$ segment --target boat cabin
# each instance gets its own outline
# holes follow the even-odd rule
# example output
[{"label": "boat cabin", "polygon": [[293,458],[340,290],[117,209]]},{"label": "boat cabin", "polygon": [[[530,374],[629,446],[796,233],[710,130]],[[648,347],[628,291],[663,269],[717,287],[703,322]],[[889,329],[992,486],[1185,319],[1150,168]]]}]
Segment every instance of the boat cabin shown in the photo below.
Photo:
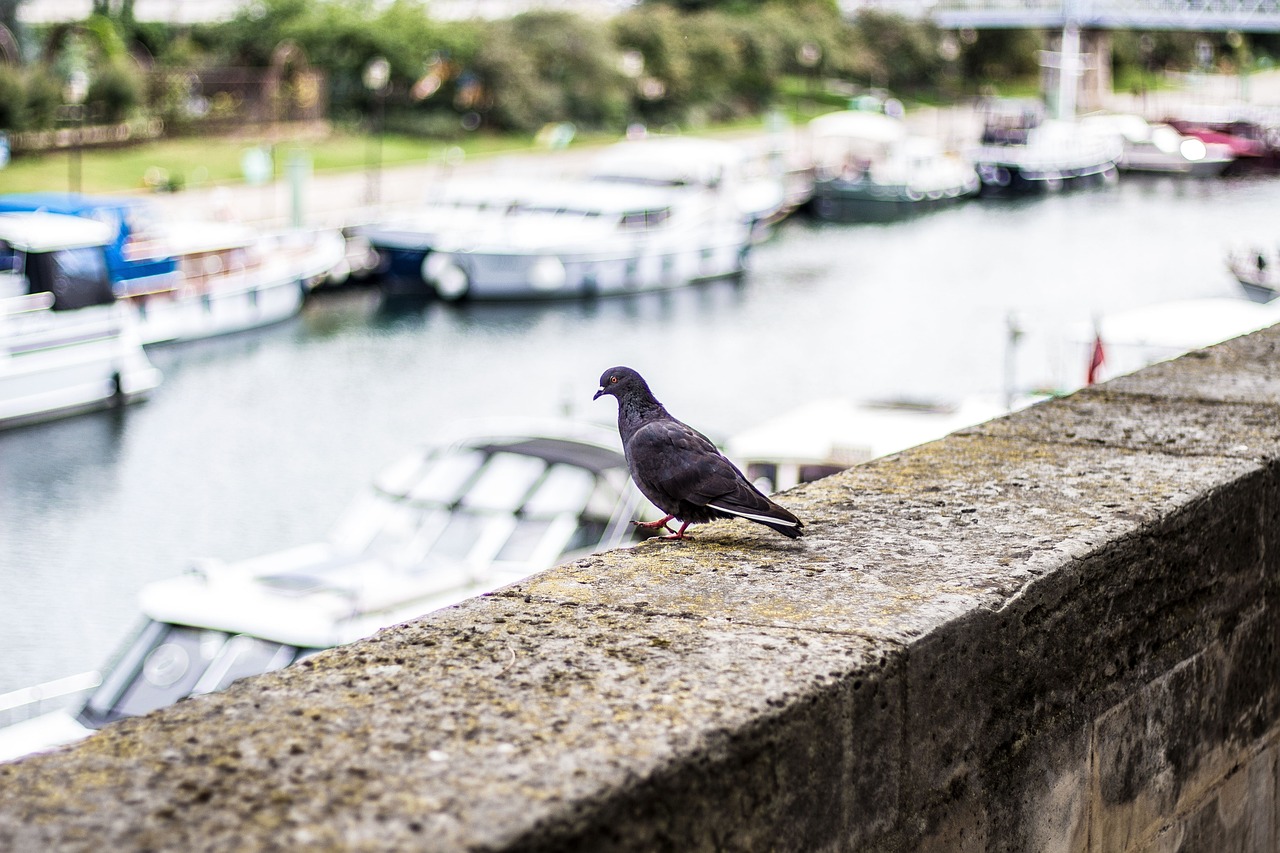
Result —
[{"label": "boat cabin", "polygon": [[0,298],[47,294],[45,300],[56,311],[110,304],[115,301],[104,250],[110,234],[106,226],[89,220],[52,214],[0,213]]},{"label": "boat cabin", "polygon": [[153,204],[142,199],[123,197],[104,197],[71,193],[38,192],[32,193],[0,194],[0,212],[39,212],[91,219],[109,228],[106,249],[107,264],[111,281],[129,283],[132,291],[141,280],[170,276],[177,270],[176,259],[165,248],[159,237],[160,218]]}]

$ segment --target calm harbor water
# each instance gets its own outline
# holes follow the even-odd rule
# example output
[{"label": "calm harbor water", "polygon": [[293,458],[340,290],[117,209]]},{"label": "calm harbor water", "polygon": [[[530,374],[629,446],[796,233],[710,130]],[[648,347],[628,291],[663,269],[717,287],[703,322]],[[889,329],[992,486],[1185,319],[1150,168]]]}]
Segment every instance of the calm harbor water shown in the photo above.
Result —
[{"label": "calm harbor water", "polygon": [[1128,179],[1104,189],[1021,201],[977,201],[893,226],[823,225],[794,218],[754,252],[746,279],[633,298],[549,305],[385,305],[371,287],[316,296],[296,320],[259,332],[152,351],[166,378],[150,402],[0,434],[0,692],[99,666],[139,621],[134,597],[144,583],[176,573],[196,557],[234,559],[317,539],[375,471],[440,426],[471,417],[573,413],[612,422],[612,401],[590,402],[601,371],[618,363],[638,368],[673,414],[721,437],[816,397],[949,399],[1003,393],[1009,317],[1025,332],[1014,359],[1019,386],[1072,388],[1084,381],[1084,354],[1066,342],[1096,314],[1175,299],[1212,296],[1243,297],[1222,263],[1231,242],[1274,240],[1280,176],[1210,181]]}]

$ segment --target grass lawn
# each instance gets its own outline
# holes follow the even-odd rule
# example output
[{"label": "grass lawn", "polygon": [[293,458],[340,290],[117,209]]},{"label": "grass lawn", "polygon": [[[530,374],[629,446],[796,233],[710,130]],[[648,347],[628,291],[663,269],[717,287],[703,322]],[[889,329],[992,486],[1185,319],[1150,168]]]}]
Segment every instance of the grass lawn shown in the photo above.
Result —
[{"label": "grass lawn", "polygon": [[[247,152],[258,147],[272,149],[276,176],[282,177],[293,151],[305,151],[315,173],[365,169],[379,157],[383,165],[441,161],[460,148],[465,158],[528,150],[539,145],[532,136],[473,133],[457,141],[389,134],[379,140],[358,132],[336,129],[325,137],[301,136],[272,143],[263,136],[207,137],[167,139],[118,149],[84,149],[80,154],[81,189],[88,193],[142,192],[164,188],[189,188],[245,181],[244,162]],[[16,157],[0,173],[0,192],[63,191],[70,189],[74,155],[66,150],[48,154]],[[763,126],[763,118],[757,117],[701,130],[705,132],[726,132]],[[618,136],[578,133],[572,145],[593,144],[615,141]],[[810,116],[794,116],[790,118],[802,121]]]},{"label": "grass lawn", "polygon": [[[167,184],[189,188],[244,180],[243,161],[247,150],[267,143],[252,139],[211,137],[171,139],[119,149],[84,150],[80,156],[82,191],[93,193],[141,191]],[[323,139],[300,139],[276,143],[274,159],[277,173],[282,175],[292,151],[301,149],[308,155],[316,172],[364,168],[380,154],[383,165],[440,160],[449,148],[461,148],[468,157],[530,148],[533,144],[529,137],[474,135],[459,143],[391,135],[382,138],[380,147],[372,137],[337,131]],[[67,151],[50,154],[15,158],[0,174],[0,192],[61,191],[70,188],[73,155]]]}]

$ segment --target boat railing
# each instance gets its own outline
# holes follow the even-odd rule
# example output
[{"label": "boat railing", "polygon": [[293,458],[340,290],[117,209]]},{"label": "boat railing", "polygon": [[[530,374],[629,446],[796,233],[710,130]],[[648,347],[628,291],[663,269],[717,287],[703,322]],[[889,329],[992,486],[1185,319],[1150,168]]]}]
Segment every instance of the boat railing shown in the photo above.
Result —
[{"label": "boat railing", "polygon": [[72,706],[79,699],[87,699],[87,694],[101,684],[101,672],[90,671],[49,681],[6,693],[0,695],[0,727],[12,725],[61,707]]},{"label": "boat railing", "polygon": [[54,302],[54,295],[50,292],[39,292],[9,297],[0,298],[0,315],[12,315],[43,310],[51,308]]}]

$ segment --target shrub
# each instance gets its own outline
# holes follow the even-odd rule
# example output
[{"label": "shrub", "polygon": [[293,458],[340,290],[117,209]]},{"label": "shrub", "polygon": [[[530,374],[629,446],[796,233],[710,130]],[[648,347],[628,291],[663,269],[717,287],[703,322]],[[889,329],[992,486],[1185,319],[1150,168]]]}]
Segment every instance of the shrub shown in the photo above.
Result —
[{"label": "shrub", "polygon": [[109,123],[125,121],[143,101],[143,84],[139,76],[128,65],[128,59],[107,66],[98,72],[90,84],[87,101],[91,114]]},{"label": "shrub", "polygon": [[0,65],[0,130],[16,130],[22,128],[26,109],[26,87],[21,73],[15,68],[5,65]]}]

